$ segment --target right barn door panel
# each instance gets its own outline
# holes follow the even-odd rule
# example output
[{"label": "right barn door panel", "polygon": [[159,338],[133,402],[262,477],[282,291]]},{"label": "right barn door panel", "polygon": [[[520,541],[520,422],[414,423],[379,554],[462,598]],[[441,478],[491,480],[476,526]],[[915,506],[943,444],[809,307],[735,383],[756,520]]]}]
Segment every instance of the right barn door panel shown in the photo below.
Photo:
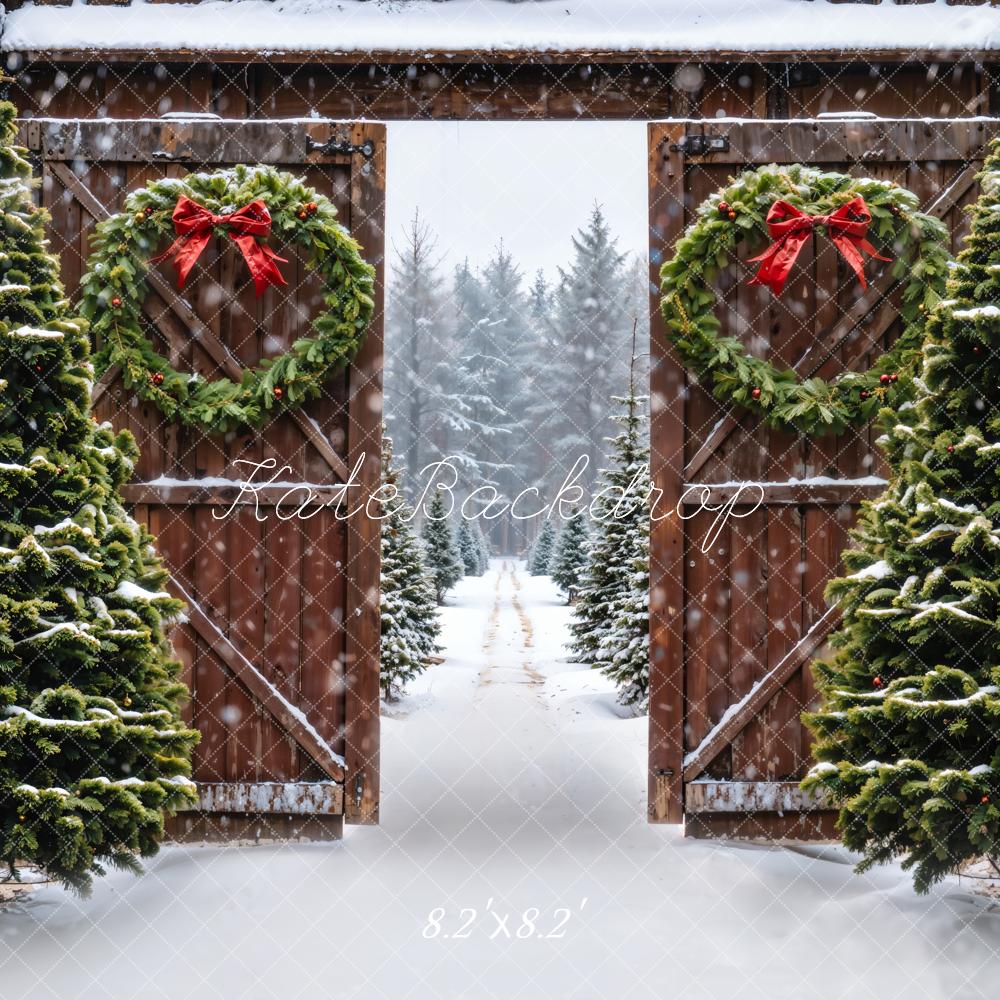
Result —
[{"label": "right barn door panel", "polygon": [[[846,120],[745,122],[673,120],[649,126],[650,258],[652,299],[651,458],[654,483],[661,492],[651,529],[649,819],[684,824],[694,836],[809,837],[833,835],[833,813],[801,795],[797,784],[810,765],[810,736],[799,717],[816,699],[809,666],[839,619],[824,601],[824,587],[837,570],[860,500],[880,494],[883,468],[871,425],[826,438],[784,433],[713,397],[684,366],[667,339],[657,293],[660,267],[704,200],[741,172],[768,164],[809,164],[828,170],[893,181],[919,195],[922,210],[943,219],[957,248],[987,143],[1000,129],[984,120]],[[751,353],[804,376],[831,378],[845,370],[865,371],[897,336],[900,289],[889,264],[869,263],[866,292],[829,239],[815,234],[804,245],[781,296],[747,283],[754,265],[734,260],[715,278],[721,334],[738,337]],[[730,502],[740,483],[761,484],[743,492],[716,538],[711,530],[716,514],[701,508]]]}]

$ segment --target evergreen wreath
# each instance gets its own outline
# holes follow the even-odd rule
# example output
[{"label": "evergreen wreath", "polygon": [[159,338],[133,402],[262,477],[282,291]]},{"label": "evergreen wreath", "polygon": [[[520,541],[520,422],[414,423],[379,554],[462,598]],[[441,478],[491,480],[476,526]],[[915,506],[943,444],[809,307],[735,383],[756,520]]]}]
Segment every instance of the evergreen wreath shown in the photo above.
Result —
[{"label": "evergreen wreath", "polygon": [[[918,196],[892,182],[823,171],[803,165],[783,167],[769,165],[744,173],[700,205],[695,220],[676,244],[674,256],[661,269],[661,308],[670,339],[685,365],[704,381],[717,399],[742,405],[779,429],[807,434],[838,434],[873,417],[882,405],[900,403],[911,395],[911,375],[918,361],[925,319],[943,294],[950,258],[946,228],[940,220],[918,211]],[[828,216],[860,197],[872,216],[870,234],[893,256],[892,277],[905,281],[902,297],[903,330],[891,349],[866,373],[845,372],[829,382],[817,377],[800,380],[796,373],[750,355],[738,338],[719,336],[720,323],[714,312],[718,297],[713,283],[743,245],[754,251],[770,241],[766,217],[779,199],[811,216]]]},{"label": "evergreen wreath", "polygon": [[[165,417],[209,431],[224,431],[243,426],[260,426],[275,409],[289,410],[318,395],[332,372],[349,363],[360,347],[373,311],[374,268],[362,258],[360,246],[338,220],[335,205],[297,177],[269,166],[238,166],[228,169],[155,180],[128,195],[122,211],[97,225],[87,272],[81,282],[81,309],[101,347],[94,360],[98,376],[117,363],[121,368],[125,385],[145,401],[155,404]],[[245,371],[240,383],[224,377],[207,382],[196,373],[177,372],[153,346],[140,321],[147,272],[154,250],[175,236],[172,216],[177,203],[187,197],[216,216],[227,216],[256,201],[266,204],[274,234],[307,250],[307,264],[322,276],[325,309],[314,318],[312,335],[300,337],[286,353]],[[215,234],[224,235],[226,226],[215,226]]]}]

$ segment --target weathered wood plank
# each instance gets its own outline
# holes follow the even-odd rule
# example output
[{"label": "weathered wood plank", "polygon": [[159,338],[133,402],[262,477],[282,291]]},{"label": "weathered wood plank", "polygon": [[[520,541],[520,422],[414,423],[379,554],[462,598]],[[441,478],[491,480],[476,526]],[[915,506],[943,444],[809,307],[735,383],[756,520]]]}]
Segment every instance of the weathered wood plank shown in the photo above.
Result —
[{"label": "weathered wood plank", "polygon": [[691,164],[722,163],[743,166],[774,162],[785,163],[834,164],[921,160],[955,162],[982,159],[989,141],[1000,133],[1000,122],[983,117],[957,119],[852,118],[813,120],[774,120],[754,122],[693,120],[688,131],[711,136],[726,136],[729,141],[729,150],[686,158]]},{"label": "weathered wood plank", "polygon": [[[342,69],[349,67],[379,67],[423,63],[438,69],[471,65],[481,69],[492,82],[499,73],[506,77],[517,66],[546,68],[598,64],[613,66],[632,63],[641,69],[671,63],[744,64],[749,53],[744,49],[671,49],[667,48],[577,49],[572,48],[535,50],[491,48],[486,55],[480,50],[438,48],[392,49],[345,50],[332,46],[311,49],[267,50],[267,64],[282,65],[330,66]],[[257,50],[172,47],[155,52],[121,45],[100,48],[99,59],[106,64],[141,64],[154,58],[182,64],[260,64],[262,54]],[[94,49],[50,48],[39,47],[19,53],[26,61],[63,64],[94,63]],[[954,49],[944,41],[937,47],[920,50],[922,61],[989,62],[996,54],[991,50]],[[913,49],[887,45],[862,50],[866,63],[903,64],[913,60]],[[818,48],[808,51],[809,64],[857,64],[861,52],[857,49]],[[756,63],[795,63],[803,58],[802,50],[754,49],[753,58]],[[629,113],[625,117],[636,117],[635,99],[629,103]]]},{"label": "weathered wood plank", "polygon": [[[378,823],[380,786],[379,721],[380,703],[380,521],[367,517],[353,517],[348,520],[347,596],[345,757],[347,762],[346,815],[348,823]],[[351,230],[375,267],[374,314],[364,343],[350,369],[348,465],[360,468],[356,480],[361,495],[372,495],[380,481],[381,467],[382,368],[385,264],[382,248],[385,213],[386,152],[384,124],[357,125],[352,132],[353,143],[374,142],[376,153],[362,168],[351,173]]]},{"label": "weathered wood plank", "polygon": [[273,813],[267,814],[208,812],[197,810],[181,812],[166,821],[167,838],[176,842],[204,843],[224,843],[232,845],[312,841],[324,842],[343,839],[343,814],[306,814]]},{"label": "weathered wood plank", "polygon": [[[302,483],[288,483],[281,485],[248,486],[236,480],[226,485],[214,483],[205,484],[193,479],[190,483],[175,481],[169,483],[145,482],[125,484],[121,490],[123,497],[130,503],[157,503],[176,506],[195,504],[226,507],[233,505],[267,507],[302,508],[300,520],[309,520],[319,506],[338,510],[343,504],[343,486]],[[288,517],[293,516],[292,510],[286,509],[281,516]]]},{"label": "weathered wood plank", "polygon": [[803,791],[797,782],[767,781],[728,781],[698,780],[687,783],[685,787],[685,808],[689,813],[774,812],[791,812],[833,808],[829,798],[824,794]]},{"label": "weathered wood plank", "polygon": [[681,504],[685,507],[696,507],[703,505],[718,506],[736,498],[741,506],[756,506],[759,501],[762,505],[783,504],[797,505],[808,504],[828,505],[855,504],[867,499],[875,499],[884,493],[887,481],[872,477],[861,481],[845,481],[741,483],[687,483],[682,487]]},{"label": "weathered wood plank", "polygon": [[207,167],[245,162],[251,149],[256,162],[280,165],[325,164],[348,161],[353,154],[310,151],[309,138],[320,144],[351,136],[351,125],[325,120],[295,119],[291,120],[245,119],[228,120],[194,113],[188,119],[149,118],[88,120],[38,117],[32,123],[34,141],[44,160],[66,162],[107,160],[111,152],[117,161],[192,162]]},{"label": "weathered wood plank", "polygon": [[839,841],[840,837],[836,825],[838,813],[832,810],[813,809],[800,811],[779,812],[747,812],[725,813],[710,812],[690,813],[686,814],[683,832],[686,838],[740,840],[761,842],[790,841]]},{"label": "weathered wood plank", "polygon": [[[650,822],[681,823],[683,819],[682,767],[684,730],[684,523],[674,516],[657,518],[651,525],[650,614],[649,769],[647,777],[647,815]],[[684,225],[684,167],[682,157],[673,148],[683,133],[683,126],[648,127],[648,152],[650,260],[651,445],[651,477],[663,512],[673,511],[680,497],[685,439],[684,407],[685,373],[668,344],[656,293],[659,269]]]},{"label": "weathered wood plank", "polygon": [[250,814],[321,815],[337,815],[343,813],[343,785],[337,782],[322,781],[318,782],[258,782],[201,782],[197,783],[198,805],[183,811]]}]

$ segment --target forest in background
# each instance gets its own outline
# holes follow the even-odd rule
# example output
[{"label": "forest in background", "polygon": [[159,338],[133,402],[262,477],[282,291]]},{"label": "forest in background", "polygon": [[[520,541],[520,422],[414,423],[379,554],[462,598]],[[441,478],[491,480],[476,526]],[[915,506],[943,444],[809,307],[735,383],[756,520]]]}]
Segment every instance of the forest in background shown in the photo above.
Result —
[{"label": "forest in background", "polygon": [[[433,229],[418,211],[393,242],[388,280],[385,361],[385,414],[397,461],[411,478],[428,465],[450,456],[460,475],[457,495],[489,483],[507,500],[534,486],[544,498],[552,495],[581,455],[590,462],[579,483],[589,489],[608,451],[608,438],[614,433],[612,396],[627,393],[634,327],[640,363],[638,385],[648,384],[648,262],[636,254],[622,252],[601,207],[596,205],[572,238],[569,259],[555,268],[552,279],[540,271],[527,277],[501,240],[477,263],[467,259],[449,269]],[[540,525],[503,518],[482,526],[499,552],[518,552],[533,538]]]}]

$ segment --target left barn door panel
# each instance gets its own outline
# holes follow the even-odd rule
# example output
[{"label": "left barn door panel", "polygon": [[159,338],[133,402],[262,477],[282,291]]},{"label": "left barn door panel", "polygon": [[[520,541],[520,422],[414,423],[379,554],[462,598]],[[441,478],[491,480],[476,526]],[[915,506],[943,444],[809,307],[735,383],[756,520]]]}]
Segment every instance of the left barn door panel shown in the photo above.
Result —
[{"label": "left barn door panel", "polygon": [[[69,296],[76,299],[94,225],[119,209],[127,193],[157,178],[255,163],[269,163],[300,176],[334,202],[341,220],[362,245],[364,257],[376,266],[376,309],[363,347],[351,366],[330,379],[320,399],[275,417],[258,431],[208,435],[178,426],[131,394],[112,370],[95,387],[96,417],[133,432],[142,451],[133,482],[124,490],[136,516],[157,537],[178,593],[189,604],[188,620],[171,633],[192,694],[187,717],[202,734],[194,764],[202,808],[172,820],[174,835],[196,840],[339,836],[344,822],[376,823],[379,809],[379,523],[362,516],[340,519],[331,507],[305,520],[275,506],[290,488],[249,493],[223,518],[251,464],[275,458],[281,481],[338,487],[355,467],[353,496],[366,496],[379,481],[382,408],[382,332],[386,132],[384,124],[286,121],[33,119],[22,124],[22,138],[42,173],[41,199],[52,215],[51,236]],[[233,241],[212,239],[183,293],[177,295],[168,263],[153,269],[143,310],[148,333],[173,366],[210,379],[239,372],[286,351],[322,307],[317,280],[292,244],[273,231],[269,243],[289,262],[281,267],[289,284],[258,297]]]}]

